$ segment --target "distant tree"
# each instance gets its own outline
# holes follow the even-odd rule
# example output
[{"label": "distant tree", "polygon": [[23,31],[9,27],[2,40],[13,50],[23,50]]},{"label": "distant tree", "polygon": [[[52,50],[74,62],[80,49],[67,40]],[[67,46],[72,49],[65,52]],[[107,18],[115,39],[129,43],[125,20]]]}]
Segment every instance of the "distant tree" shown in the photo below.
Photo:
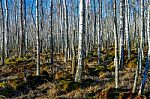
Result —
[{"label": "distant tree", "polygon": [[96,10],[96,0],[93,0],[94,6],[94,27],[93,40],[93,48],[95,46],[96,42],[96,34],[97,30],[96,32],[97,28],[96,27],[97,23]]},{"label": "distant tree", "polygon": [[23,57],[23,56],[25,53],[25,38],[24,25],[24,15],[23,13],[24,9],[23,11],[24,7],[23,8],[24,4],[24,1],[22,0],[20,0],[20,50],[19,57]]},{"label": "distant tree", "polygon": [[130,11],[129,4],[129,0],[125,0],[125,31],[126,37],[126,41],[128,52],[128,57],[130,60],[131,54],[131,44],[130,40],[129,27],[130,23],[129,25],[130,17]]},{"label": "distant tree", "polygon": [[24,44],[25,48],[25,53],[26,55],[26,51],[28,50],[28,36],[27,29],[27,25],[26,18],[27,20],[26,15],[27,15],[26,12],[26,0],[24,0],[24,7],[23,5],[24,9],[23,11],[24,13],[24,37],[25,41],[22,41],[26,43]]},{"label": "distant tree", "polygon": [[4,18],[5,20],[4,15],[4,10],[2,4],[3,6],[2,0],[0,0],[0,10],[1,14],[0,12],[2,20],[2,65],[4,65],[5,59],[5,25]]},{"label": "distant tree", "polygon": [[69,40],[68,31],[68,10],[67,6],[66,2],[67,4],[66,0],[63,0],[64,8],[64,21],[65,33],[64,31],[65,35],[65,55],[64,60],[65,62],[69,59],[68,58],[69,44]]}]

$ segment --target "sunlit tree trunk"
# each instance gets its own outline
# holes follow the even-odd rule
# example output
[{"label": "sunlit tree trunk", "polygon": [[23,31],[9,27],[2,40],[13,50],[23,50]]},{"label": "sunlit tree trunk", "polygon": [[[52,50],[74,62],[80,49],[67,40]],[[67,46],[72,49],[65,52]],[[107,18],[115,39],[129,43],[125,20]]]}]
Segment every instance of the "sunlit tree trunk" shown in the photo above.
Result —
[{"label": "sunlit tree trunk", "polygon": [[90,40],[90,0],[87,0],[86,3],[86,14],[87,12],[86,17],[86,40],[85,38],[86,46],[86,56],[90,50],[90,43],[91,45]]},{"label": "sunlit tree trunk", "polygon": [[37,71],[36,69],[36,75],[39,75],[40,73],[40,56],[39,43],[39,13],[38,9],[39,5],[39,0],[36,0],[36,40],[37,46],[36,44],[37,48],[37,69],[36,67]]},{"label": "sunlit tree trunk", "polygon": [[54,46],[53,41],[53,0],[51,0],[51,24],[50,22],[51,27],[50,40],[50,48],[51,46],[50,51],[50,63],[53,64],[53,49],[54,51],[53,44]]},{"label": "sunlit tree trunk", "polygon": [[8,8],[8,0],[5,0],[5,57],[8,58],[8,53],[9,55],[8,50],[8,43],[9,37],[8,39],[9,32],[8,21],[9,21]]},{"label": "sunlit tree trunk", "polygon": [[[143,53],[144,47],[144,42],[145,36],[145,32],[144,28],[145,30],[144,25],[144,0],[141,0],[141,17],[140,15],[141,19],[141,33],[140,38],[141,36],[140,46],[142,54],[142,58],[144,58],[144,51]],[[141,66],[139,69],[140,73],[141,71]]]},{"label": "sunlit tree trunk", "polygon": [[72,0],[72,12],[71,13],[73,17],[72,23],[73,22],[71,29],[72,28],[73,28],[72,31],[73,29],[72,33],[71,37],[72,36],[71,44],[72,42],[72,55],[73,53],[72,60],[72,74],[75,74],[76,58],[74,57],[76,57],[76,53],[75,44],[76,46],[75,39],[75,35],[76,31],[75,26],[76,22],[75,24],[75,13],[73,13],[74,8],[75,10],[74,2]]},{"label": "sunlit tree trunk", "polygon": [[83,65],[84,64],[83,61],[83,39],[85,32],[85,0],[79,0],[79,38],[78,53],[78,65],[76,70],[75,81],[77,82],[81,82],[81,78]]},{"label": "sunlit tree trunk", "polygon": [[64,22],[65,20],[64,25],[65,29],[64,27],[65,31],[64,34],[65,32],[65,54],[64,61],[66,62],[68,58],[68,53],[69,47],[68,42],[69,44],[68,31],[68,10],[66,2],[66,0],[63,1],[64,5]]},{"label": "sunlit tree trunk", "polygon": [[118,88],[119,84],[118,86],[119,82],[119,69],[118,71],[119,64],[119,60],[118,47],[118,39],[117,26],[117,20],[116,13],[117,15],[116,10],[116,0],[113,1],[114,7],[114,32],[115,46],[115,56],[114,60],[115,72],[115,87]]}]

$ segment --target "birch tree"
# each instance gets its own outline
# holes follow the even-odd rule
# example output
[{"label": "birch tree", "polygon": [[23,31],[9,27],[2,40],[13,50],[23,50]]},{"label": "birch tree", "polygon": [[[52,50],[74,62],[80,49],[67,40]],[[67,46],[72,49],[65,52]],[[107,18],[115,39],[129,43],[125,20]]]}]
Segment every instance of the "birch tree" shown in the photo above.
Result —
[{"label": "birch tree", "polygon": [[[143,49],[144,51],[143,47],[144,49],[144,40],[145,32],[144,28],[145,30],[144,25],[144,0],[141,0],[141,17],[140,15],[141,19],[141,33],[140,38],[141,36],[140,46],[142,54],[142,58],[144,58],[144,54]],[[139,69],[140,73],[141,71],[141,66]]]},{"label": "birch tree", "polygon": [[100,37],[101,39],[102,29],[102,0],[98,0],[99,2],[99,22],[98,33],[97,37],[98,35],[98,65],[100,65],[101,55],[100,56],[101,51],[100,53],[101,49],[101,41]]},{"label": "birch tree", "polygon": [[141,82],[140,89],[138,94],[140,95],[143,94],[145,86],[146,81],[148,76],[148,72],[150,67],[150,0],[148,0],[148,14],[147,23],[147,27],[148,41],[148,52],[146,64],[145,69],[143,75],[142,81]]},{"label": "birch tree", "polygon": [[68,58],[69,45],[68,42],[69,42],[68,35],[68,11],[67,7],[66,0],[63,0],[64,8],[64,21],[65,33],[64,31],[65,35],[65,38],[66,36],[65,41],[65,55],[64,62],[66,62]]},{"label": "birch tree", "polygon": [[27,27],[26,20],[26,0],[24,0],[24,33],[25,45],[24,43],[25,49],[25,53],[26,55],[26,51],[28,50],[28,35],[26,27]]},{"label": "birch tree", "polygon": [[94,27],[93,40],[93,49],[96,43],[96,31],[97,27],[96,29],[97,22],[96,11],[96,1],[94,0]]},{"label": "birch tree", "polygon": [[75,81],[77,82],[81,82],[81,78],[83,65],[84,64],[83,61],[83,39],[84,35],[82,34],[85,34],[85,0],[79,0],[79,38],[78,53],[78,65],[76,70]]},{"label": "birch tree", "polygon": [[119,82],[119,69],[118,71],[119,64],[119,60],[118,47],[118,39],[117,26],[117,20],[116,13],[117,15],[116,10],[116,0],[113,1],[114,11],[114,32],[115,46],[115,56],[114,60],[115,72],[115,87],[118,88],[119,84],[118,86]]},{"label": "birch tree", "polygon": [[8,10],[8,0],[5,0],[5,37],[4,35],[5,39],[5,55],[7,59],[8,57],[8,53],[9,55],[8,50],[8,42],[9,38],[8,37],[9,33],[9,29],[8,24],[9,19],[8,15],[9,17],[8,13],[9,15]]},{"label": "birch tree", "polygon": [[50,38],[50,47],[51,45],[50,52],[50,63],[53,64],[53,49],[54,51],[53,44],[54,46],[53,41],[53,0],[51,0],[51,21],[50,25],[51,25]]},{"label": "birch tree", "polygon": [[4,65],[5,59],[5,34],[4,36],[5,31],[5,27],[4,18],[5,20],[4,15],[4,10],[2,4],[3,6],[2,1],[3,0],[0,0],[0,12],[2,13],[0,13],[2,17],[1,16],[2,20],[2,65]]},{"label": "birch tree", "polygon": [[127,0],[125,0],[125,28],[126,40],[126,44],[127,42],[126,46],[127,44],[128,53],[128,57],[130,60],[131,54],[131,46],[130,41],[129,28],[129,22],[130,14],[129,1]]},{"label": "birch tree", "polygon": [[36,0],[36,42],[37,46],[36,44],[37,48],[37,62],[36,75],[39,75],[40,73],[40,56],[39,43],[39,13],[38,9],[39,5],[39,0]]},{"label": "birch tree", "polygon": [[120,67],[122,68],[124,64],[124,33],[125,29],[124,31],[125,26],[124,28],[125,24],[124,14],[125,10],[124,8],[125,6],[125,0],[120,0]]},{"label": "birch tree", "polygon": [[22,6],[24,5],[23,2],[24,4],[23,0],[20,0],[20,52],[19,57],[23,57],[23,55],[25,51],[25,40],[24,27],[24,18],[23,15],[24,17],[23,12],[24,7]]}]

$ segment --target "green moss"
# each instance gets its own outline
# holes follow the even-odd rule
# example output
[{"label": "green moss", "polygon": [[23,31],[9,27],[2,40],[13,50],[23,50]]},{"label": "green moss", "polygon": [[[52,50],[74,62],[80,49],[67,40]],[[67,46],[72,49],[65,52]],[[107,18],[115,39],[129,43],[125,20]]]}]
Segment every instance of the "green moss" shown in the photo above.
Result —
[{"label": "green moss", "polygon": [[0,88],[1,88],[7,85],[7,84],[3,82],[1,83],[0,84]]},{"label": "green moss", "polygon": [[17,58],[11,57],[13,58],[9,58],[5,60],[5,64],[8,65],[16,65],[16,61],[15,63],[16,59]]},{"label": "green moss", "polygon": [[25,58],[17,58],[16,61],[17,62],[27,61],[29,59]]}]

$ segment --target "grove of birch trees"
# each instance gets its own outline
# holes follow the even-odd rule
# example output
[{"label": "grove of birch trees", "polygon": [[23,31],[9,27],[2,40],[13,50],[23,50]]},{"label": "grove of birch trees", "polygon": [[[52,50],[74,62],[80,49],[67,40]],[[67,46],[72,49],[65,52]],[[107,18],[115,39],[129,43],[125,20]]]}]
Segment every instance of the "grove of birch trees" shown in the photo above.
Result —
[{"label": "grove of birch trees", "polygon": [[[87,60],[92,60],[92,58],[89,58],[91,53],[96,53],[94,60],[97,62],[91,65],[96,66],[100,68],[107,68],[107,64],[111,63],[114,68],[112,74],[114,78],[113,83],[115,88],[117,89],[121,88],[122,77],[123,73],[128,67],[130,64],[130,69],[128,70],[133,70],[133,78],[131,78],[133,81],[131,91],[133,93],[137,92],[139,95],[143,95],[145,87],[150,81],[148,80],[149,76],[150,58],[150,0],[0,0],[0,51],[1,67],[8,65],[8,60],[15,58],[24,60],[27,56],[31,56],[31,57],[36,65],[32,71],[35,71],[37,76],[41,75],[42,64],[49,63],[48,67],[52,71],[54,71],[53,65],[60,60],[56,58],[59,54],[63,58],[62,62],[63,64],[71,62],[71,74],[75,82],[82,83],[85,76],[86,67],[88,63]],[[47,55],[47,59],[43,60],[42,55]],[[104,55],[109,57],[105,60],[103,59]],[[129,62],[135,60],[134,64]],[[112,52],[113,56],[109,56],[111,52]],[[67,69],[66,64],[63,68]],[[104,80],[99,78],[99,82],[100,81]],[[132,65],[135,65],[134,69],[133,69]],[[112,58],[112,61],[109,59]]]}]

